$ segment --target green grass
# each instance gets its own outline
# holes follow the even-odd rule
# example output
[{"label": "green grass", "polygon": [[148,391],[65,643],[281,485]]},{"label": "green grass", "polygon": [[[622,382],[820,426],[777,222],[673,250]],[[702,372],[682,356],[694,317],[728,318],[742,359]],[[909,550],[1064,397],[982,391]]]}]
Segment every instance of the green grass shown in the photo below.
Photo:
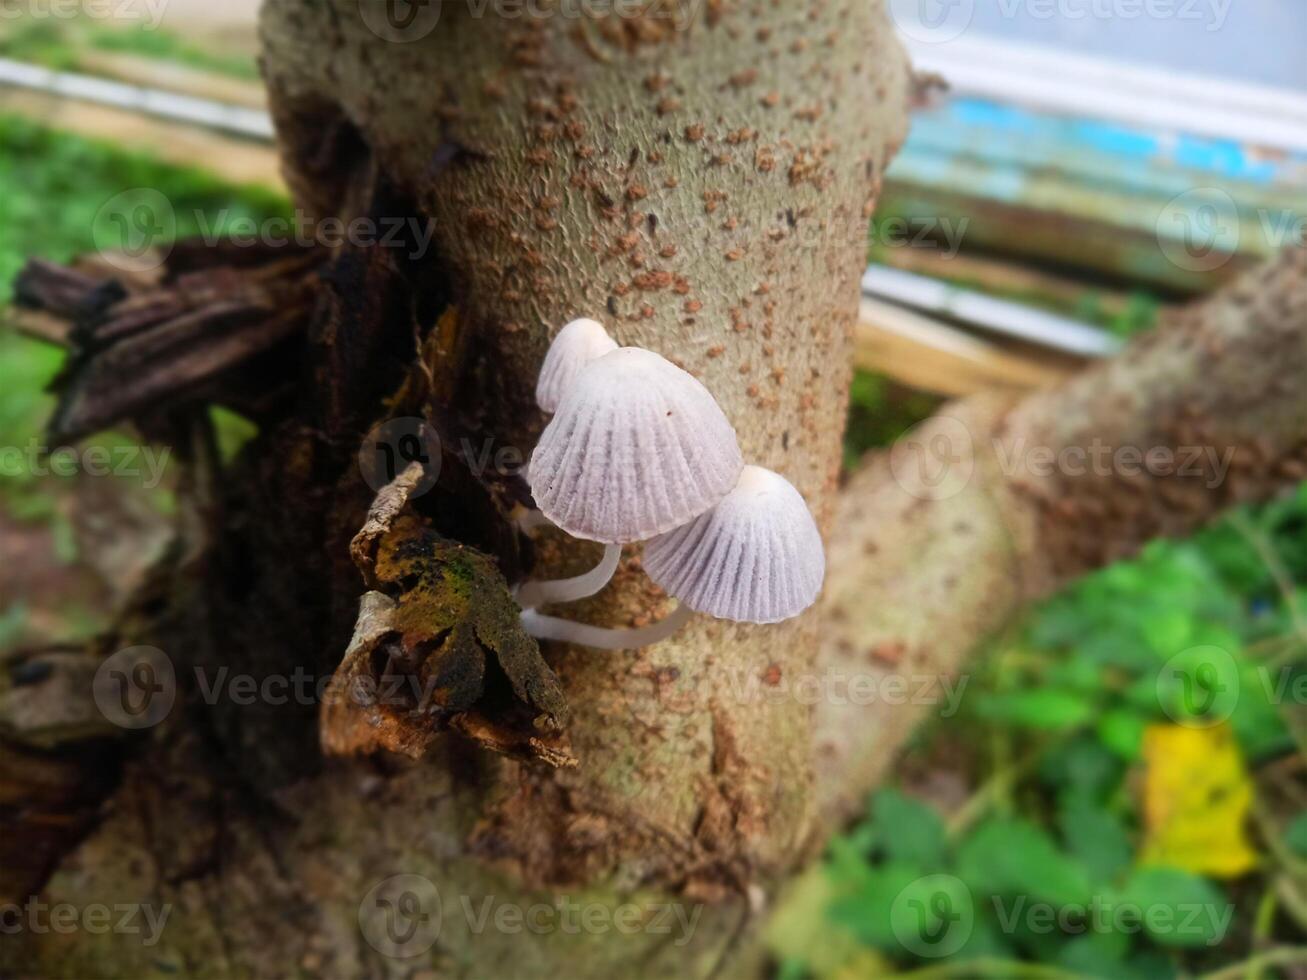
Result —
[{"label": "green grass", "polygon": [[[161,193],[174,211],[179,236],[197,235],[208,220],[217,228],[241,218],[289,217],[289,203],[278,194],[255,188],[236,188],[206,174],[160,164],[147,157],[88,140],[55,133],[21,118],[0,115],[0,199],[6,202],[0,210],[0,304],[9,302],[13,279],[25,261],[33,256],[62,261],[106,243],[97,239],[98,217],[109,202],[146,190]],[[0,334],[0,445],[15,445],[39,431],[52,402],[42,391],[62,363],[61,352],[6,331]]]},{"label": "green grass", "polygon": [[[937,719],[918,736],[900,768],[908,788],[941,769],[971,786],[970,795],[950,809],[890,786],[871,797],[867,817],[833,844],[822,872],[829,881],[821,923],[878,956],[885,976],[942,963],[959,964],[960,976],[982,976],[961,963],[998,963],[996,976],[1023,976],[1024,964],[1054,965],[1069,977],[1154,980],[1200,974],[1249,956],[1258,929],[1261,943],[1292,943],[1304,927],[1300,911],[1280,908],[1259,926],[1257,897],[1272,893],[1279,878],[1301,882],[1305,864],[1284,858],[1285,852],[1307,853],[1307,815],[1290,808],[1273,816],[1267,834],[1254,839],[1262,865],[1233,880],[1217,880],[1180,868],[1150,867],[1140,861],[1144,819],[1139,803],[1142,733],[1148,725],[1207,724],[1210,720],[1168,679],[1177,662],[1192,677],[1209,665],[1238,697],[1222,710],[1253,776],[1302,750],[1282,712],[1302,706],[1272,704],[1275,681],[1307,677],[1294,604],[1302,602],[1307,574],[1307,488],[1282,501],[1240,513],[1186,542],[1153,542],[1139,559],[1094,574],[1038,608],[972,668],[957,716]],[[1039,929],[1013,911],[1035,901],[1071,915],[1097,901],[1109,907],[1234,909],[1229,924],[1217,929],[1206,916],[1193,933],[1135,928],[1104,916],[1105,927]],[[916,889],[923,910],[968,908],[975,917],[957,928],[966,940],[936,960],[929,942],[914,943],[915,929],[929,934],[932,922],[948,936],[948,920],[919,919],[905,910]],[[1294,590],[1284,595],[1258,546],[1268,546]],[[797,958],[786,967],[793,976],[820,975]],[[961,897],[939,898],[940,887],[961,889]]]},{"label": "green grass", "polygon": [[[243,217],[289,216],[289,203],[277,195],[260,189],[235,188],[205,174],[162,165],[144,156],[80,138],[54,133],[21,118],[0,115],[0,242],[0,305],[9,302],[14,277],[28,257],[41,257],[61,261],[113,242],[97,237],[98,216],[109,201],[141,194],[142,189],[163,194],[176,216],[179,235],[198,234],[204,217],[216,227]],[[42,433],[55,399],[45,391],[63,364],[64,354],[54,347],[19,335],[0,319],[0,447],[26,448],[34,442],[50,450]],[[68,566],[79,558],[65,505],[74,489],[70,478],[36,472],[23,466],[0,477],[0,508],[6,521],[47,528],[55,557]],[[100,620],[73,595],[59,611],[71,636],[83,636]],[[22,629],[28,611],[12,605],[0,608],[0,646],[34,638]],[[249,424],[225,414],[219,417],[219,439],[229,452]],[[111,451],[139,441],[126,432],[104,432],[84,443]],[[168,482],[160,487],[141,490],[158,513],[165,514],[174,506]],[[114,478],[144,485],[146,476]]]},{"label": "green grass", "polygon": [[[801,907],[789,910],[771,939],[781,977],[992,977],[998,980],[1165,980],[1211,973],[1271,948],[1301,969],[1307,956],[1293,948],[1307,930],[1307,809],[1283,800],[1283,764],[1307,752],[1307,723],[1298,697],[1307,684],[1307,486],[1275,502],[1241,510],[1187,541],[1154,541],[1138,559],[1099,571],[1037,607],[966,669],[955,715],[943,697],[895,770],[896,779],[869,798],[865,817],[832,843],[823,865],[801,885]],[[1228,880],[1143,860],[1147,818],[1141,807],[1142,742],[1149,727],[1206,726],[1227,715],[1227,724],[1258,794],[1257,867]],[[933,408],[936,400],[900,392],[882,377],[859,373],[854,383],[845,458],[851,462],[871,448],[888,444]],[[1134,294],[1121,312],[1107,313],[1098,294],[1088,290],[1073,306],[1043,297],[1009,295],[1128,336],[1153,328],[1161,304],[1146,292]],[[1214,910],[1185,932],[1103,916],[1083,922],[1075,916],[1096,903],[1104,909]],[[1180,682],[1215,677],[1214,690],[1235,693],[1213,719]],[[1193,813],[1215,833],[1230,832],[1217,799]],[[1237,973],[1262,980],[1295,975],[1252,966]],[[1052,926],[1016,911],[1034,903],[1054,919]],[[1307,800],[1300,778],[1287,777],[1298,800]]]},{"label": "green grass", "polygon": [[214,53],[162,28],[151,29],[145,24],[116,26],[85,18],[68,20],[46,18],[8,21],[0,25],[0,56],[42,65],[60,70],[72,71],[80,69],[80,56],[88,50],[128,54],[177,64],[245,80],[256,81],[260,75],[253,56]]}]

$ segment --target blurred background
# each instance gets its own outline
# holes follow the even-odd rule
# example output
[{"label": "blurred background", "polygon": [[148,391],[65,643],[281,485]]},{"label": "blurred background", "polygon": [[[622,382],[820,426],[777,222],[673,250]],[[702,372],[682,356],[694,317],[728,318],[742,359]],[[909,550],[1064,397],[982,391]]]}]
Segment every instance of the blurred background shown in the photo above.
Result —
[{"label": "blurred background", "polygon": [[[1307,669],[1307,486],[1268,505],[1235,513],[1191,540],[1153,543],[1137,560],[1107,568],[1030,612],[945,689],[889,785],[868,800],[865,815],[800,884],[768,940],[782,977],[1307,978]],[[1167,308],[1200,296],[1282,248],[1304,243],[1307,187],[1307,3],[1290,0],[891,0],[892,16],[923,78],[911,137],[889,174],[869,245],[846,459],[905,437],[944,400],[990,387],[1021,390],[1053,382],[1152,327]],[[105,4],[5,4],[0,17],[0,304],[26,256],[63,260],[95,249],[128,248],[292,212],[279,178],[256,65],[255,0],[134,0]],[[73,645],[93,635],[165,545],[175,476],[169,467],[125,462],[138,439],[122,432],[97,435],[109,473],[47,465],[43,431],[63,353],[30,319],[17,328],[6,312],[0,337],[0,662],[21,648]],[[921,932],[906,935],[899,909],[916,883],[933,880],[957,899]],[[224,453],[252,434],[240,417],[216,415]],[[1057,913],[1050,928],[1021,907],[1028,901]]]}]

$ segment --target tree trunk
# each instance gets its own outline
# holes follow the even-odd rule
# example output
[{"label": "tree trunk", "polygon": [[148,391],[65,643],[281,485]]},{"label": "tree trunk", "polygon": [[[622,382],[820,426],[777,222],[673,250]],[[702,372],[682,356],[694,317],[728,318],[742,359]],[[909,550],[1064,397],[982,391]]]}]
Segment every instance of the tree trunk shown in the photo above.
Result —
[{"label": "tree trunk", "polygon": [[[490,754],[450,735],[422,761],[321,762],[315,704],[207,702],[195,678],[329,676],[346,650],[364,586],[347,548],[372,498],[354,460],[361,440],[402,384],[448,303],[458,322],[438,366],[447,404],[480,448],[529,450],[543,425],[532,392],[551,332],[580,314],[602,319],[620,342],[663,352],[706,383],[737,428],[745,458],[788,475],[829,530],[833,518],[866,226],[885,165],[904,132],[909,72],[880,2],[665,2],[626,16],[577,16],[574,4],[527,4],[521,16],[477,15],[482,5],[442,4],[439,23],[380,29],[373,0],[269,0],[263,13],[264,66],[294,198],[314,218],[429,218],[435,230],[432,252],[340,247],[329,268],[290,409],[270,418],[197,515],[213,532],[207,549],[186,551],[167,610],[144,635],[176,663],[184,706],[146,740],[96,830],[54,873],[43,901],[172,908],[156,946],[129,935],[25,935],[0,956],[50,976],[405,976],[422,966],[455,976],[704,975],[755,969],[754,926],[782,880],[820,843],[809,706],[795,699],[758,698],[756,684],[811,671],[817,647],[817,615],[777,627],[738,626],[700,618],[672,642],[616,656],[549,644],[544,652],[572,707],[567,735],[579,766],[555,770]],[[590,623],[624,625],[660,613],[663,601],[640,572],[638,549],[629,549],[614,584],[582,611]],[[395,948],[384,939],[390,898],[409,892],[430,912],[440,894],[439,935]],[[543,565],[584,565],[585,547],[539,554]],[[546,902],[521,928],[501,907]],[[624,928],[601,924],[624,903],[640,909]]]}]

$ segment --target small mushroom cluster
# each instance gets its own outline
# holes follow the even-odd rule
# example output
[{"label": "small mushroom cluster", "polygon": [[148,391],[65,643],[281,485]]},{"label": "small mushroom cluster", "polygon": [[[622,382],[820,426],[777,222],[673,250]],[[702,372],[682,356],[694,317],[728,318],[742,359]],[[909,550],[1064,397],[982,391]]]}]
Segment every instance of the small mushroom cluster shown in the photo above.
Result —
[{"label": "small mushroom cluster", "polygon": [[[539,510],[527,523],[551,523],[574,537],[607,544],[603,561],[593,571],[569,580],[524,582],[517,590],[524,628],[534,636],[605,649],[629,649],[656,643],[674,634],[696,612],[734,621],[768,624],[795,617],[814,603],[824,581],[825,559],[819,532],[803,497],[784,477],[763,468],[744,464],[734,429],[709,391],[697,379],[654,352],[617,345],[598,322],[582,318],[565,326],[551,345],[539,378],[536,398],[543,410],[554,414],[530,460],[528,479]],[[600,591],[616,572],[622,544],[646,541],[644,567],[651,579],[681,603],[666,619],[640,629],[606,629],[539,614],[539,605],[583,599]]]}]

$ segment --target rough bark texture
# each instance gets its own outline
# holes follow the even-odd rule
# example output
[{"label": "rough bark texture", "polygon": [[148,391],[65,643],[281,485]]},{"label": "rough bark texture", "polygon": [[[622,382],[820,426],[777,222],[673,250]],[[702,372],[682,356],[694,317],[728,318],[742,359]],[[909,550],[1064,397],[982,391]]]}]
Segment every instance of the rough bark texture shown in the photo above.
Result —
[{"label": "rough bark texture", "polygon": [[[435,218],[439,254],[469,339],[460,397],[485,405],[483,436],[526,449],[541,424],[532,403],[533,380],[552,331],[579,314],[601,317],[620,341],[664,352],[703,379],[736,425],[746,457],[786,473],[828,520],[837,483],[852,328],[867,219],[883,165],[902,132],[907,70],[879,5],[862,3],[663,6],[646,20],[480,19],[454,3],[427,40],[401,45],[378,41],[347,2],[323,5],[270,3],[264,17],[266,61],[275,114],[284,132],[296,134],[340,118],[368,151],[356,165]],[[716,896],[791,863],[811,818],[806,711],[799,705],[742,704],[722,683],[728,670],[804,669],[813,647],[813,618],[767,630],[699,622],[677,641],[618,662],[583,651],[558,651],[554,664],[568,686],[580,772],[538,784],[533,774],[505,771],[486,835],[496,853],[539,882],[602,878],[699,884]],[[623,625],[651,608],[646,584],[633,562],[606,597],[585,612],[593,621]],[[288,169],[299,198],[336,211],[303,140],[292,136]]]},{"label": "rough bark texture", "polygon": [[[531,403],[535,376],[552,331],[582,313],[603,319],[620,342],[662,351],[704,380],[737,427],[746,457],[790,476],[828,528],[834,513],[851,344],[868,219],[883,168],[905,129],[908,70],[880,3],[671,3],[645,18],[481,17],[447,2],[437,29],[413,44],[387,43],[367,28],[356,0],[270,0],[263,13],[265,68],[291,183],[300,205],[319,217],[422,215],[435,220],[435,251],[416,259],[343,247],[327,275],[295,411],[266,423],[201,520],[223,533],[178,567],[172,614],[148,635],[177,661],[187,705],[143,746],[96,831],[48,881],[46,902],[174,905],[160,944],[149,949],[122,935],[22,936],[19,962],[53,976],[407,975],[419,965],[467,976],[701,975],[754,962],[738,951],[754,912],[816,839],[808,705],[750,695],[748,681],[809,671],[816,646],[816,616],[768,629],[698,621],[672,642],[618,657],[556,647],[545,651],[568,696],[576,770],[542,771],[449,740],[426,762],[321,763],[313,705],[208,705],[184,682],[191,668],[266,676],[330,673],[346,649],[363,586],[347,552],[369,502],[352,457],[448,301],[458,306],[459,335],[445,362],[458,408],[477,419],[476,438],[528,450],[543,422]],[[686,945],[658,932],[472,932],[462,902],[544,900],[562,890],[575,901],[675,900],[701,913]],[[439,885],[446,913],[438,944],[417,960],[386,959],[365,942],[360,905],[384,877],[419,873]],[[581,611],[593,623],[625,625],[662,607],[631,553],[612,587]],[[541,556],[563,567],[587,562],[585,548]]]}]

